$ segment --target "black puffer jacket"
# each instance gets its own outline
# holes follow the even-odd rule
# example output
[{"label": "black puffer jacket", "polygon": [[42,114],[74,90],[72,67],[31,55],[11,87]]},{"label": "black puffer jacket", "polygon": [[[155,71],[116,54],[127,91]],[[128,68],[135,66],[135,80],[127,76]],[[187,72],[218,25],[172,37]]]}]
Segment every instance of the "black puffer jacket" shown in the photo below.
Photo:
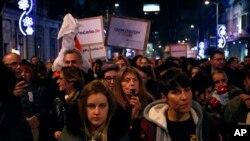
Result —
[{"label": "black puffer jacket", "polygon": [[21,107],[20,100],[19,98],[13,96],[12,98],[8,99],[0,100],[0,140],[3,141],[31,141],[33,140],[32,136],[31,129],[26,121],[26,120],[22,115],[22,113],[20,107]]}]

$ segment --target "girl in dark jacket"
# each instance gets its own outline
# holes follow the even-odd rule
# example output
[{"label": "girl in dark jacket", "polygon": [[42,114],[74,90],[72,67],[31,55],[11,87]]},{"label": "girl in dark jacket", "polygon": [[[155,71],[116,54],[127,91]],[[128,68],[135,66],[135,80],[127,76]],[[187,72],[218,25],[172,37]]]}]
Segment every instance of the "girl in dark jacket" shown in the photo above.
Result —
[{"label": "girl in dark jacket", "polygon": [[[115,105],[112,96],[112,92],[99,80],[94,80],[85,86],[82,91],[81,94],[78,105],[73,109],[79,109],[79,115],[77,116],[75,111],[71,116],[67,118],[67,123],[58,141],[116,141],[129,141],[128,134],[124,133],[125,134],[114,134],[116,131],[109,127],[110,123],[115,112]],[[80,117],[80,120],[72,120],[73,117]],[[118,130],[119,123],[115,124]]]}]

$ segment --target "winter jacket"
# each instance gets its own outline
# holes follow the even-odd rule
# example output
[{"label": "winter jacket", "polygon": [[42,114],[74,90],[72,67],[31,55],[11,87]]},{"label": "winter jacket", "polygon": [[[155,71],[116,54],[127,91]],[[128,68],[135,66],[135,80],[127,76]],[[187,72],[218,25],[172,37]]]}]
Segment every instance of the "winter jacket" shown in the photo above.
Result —
[{"label": "winter jacket", "polygon": [[76,92],[71,104],[67,104],[65,100],[65,95],[58,97],[55,99],[54,99],[51,111],[50,112],[50,133],[53,137],[54,132],[57,131],[62,131],[66,122],[67,114],[68,116],[70,111],[71,111],[73,104],[74,106],[76,102],[79,97],[79,91]]},{"label": "winter jacket", "polygon": [[[167,121],[165,115],[165,114],[169,107],[166,101],[167,100],[158,100],[150,104],[145,108],[144,112],[144,116],[147,121],[152,124],[147,127],[144,131],[145,140],[150,141],[148,140],[161,141],[171,141],[171,137],[168,130],[167,125]],[[191,111],[190,110],[191,116],[196,126],[195,133],[196,131],[196,137],[197,141],[203,141],[204,137],[203,139],[202,127],[203,117],[202,109],[201,107],[197,102],[193,101]]]},{"label": "winter jacket", "polygon": [[236,125],[239,123],[237,122],[245,123],[246,121],[247,114],[250,112],[250,109],[247,108],[244,102],[240,97],[241,96],[235,96],[234,98],[229,101],[224,111],[224,119],[225,123],[232,125]]},{"label": "winter jacket", "polygon": [[[77,104],[78,103],[76,103],[71,106],[71,109],[68,110],[68,115],[66,119],[66,124],[63,129],[62,132],[61,137],[60,135],[59,141],[89,141],[88,137],[84,134],[82,122],[81,122],[79,114],[79,108]],[[112,118],[108,128],[108,141],[130,141],[129,135],[127,129],[128,124],[126,121],[125,117],[123,116],[127,115],[123,113],[122,107],[120,107],[116,114]],[[97,139],[96,141],[102,141]]]},{"label": "winter jacket", "polygon": [[0,140],[3,141],[33,141],[31,130],[31,129],[27,122],[26,123],[26,119],[22,116],[20,100],[19,98],[13,96],[12,98],[8,99],[0,100]]}]

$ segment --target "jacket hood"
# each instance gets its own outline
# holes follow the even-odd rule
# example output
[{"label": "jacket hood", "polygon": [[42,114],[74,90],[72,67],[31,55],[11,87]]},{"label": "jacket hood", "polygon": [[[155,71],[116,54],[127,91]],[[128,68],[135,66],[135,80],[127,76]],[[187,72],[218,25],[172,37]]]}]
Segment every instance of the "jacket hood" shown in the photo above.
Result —
[{"label": "jacket hood", "polygon": [[[165,116],[165,110],[166,112],[169,108],[169,105],[168,105],[166,100],[162,99],[163,100],[158,100],[151,103],[144,109],[144,113],[143,114],[146,119],[151,122],[155,124],[163,129],[167,131],[167,122]],[[196,102],[194,101],[193,100],[191,109],[190,111],[192,119],[193,119],[196,126],[201,124],[201,119],[203,119],[202,109],[200,105]]]}]

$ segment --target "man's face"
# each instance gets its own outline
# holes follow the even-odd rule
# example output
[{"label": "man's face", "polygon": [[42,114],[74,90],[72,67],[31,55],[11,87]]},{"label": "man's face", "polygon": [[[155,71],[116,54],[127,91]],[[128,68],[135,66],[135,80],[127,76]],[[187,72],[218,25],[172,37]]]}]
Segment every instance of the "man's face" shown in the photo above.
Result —
[{"label": "man's face", "polygon": [[141,61],[141,67],[147,66],[148,64],[147,60],[144,58],[142,58]]},{"label": "man's face", "polygon": [[231,67],[235,69],[239,68],[239,60],[238,59],[234,59],[231,65]]},{"label": "man's face", "polygon": [[20,66],[21,60],[20,56],[18,56],[14,54],[10,54],[6,55],[3,59],[3,61],[4,65],[5,65],[13,72],[16,77],[17,78],[21,78],[21,70]]},{"label": "man's face", "polygon": [[223,73],[217,73],[213,75],[212,78],[214,82],[215,88],[216,88],[221,85],[227,85],[227,79]]},{"label": "man's face", "polygon": [[250,66],[250,58],[245,58],[244,61],[244,65],[246,66]]},{"label": "man's face", "polygon": [[249,94],[250,90],[250,78],[246,77],[246,79],[244,81],[245,88],[246,92],[248,92]]},{"label": "man's face", "polygon": [[82,64],[81,60],[79,59],[82,59],[78,57],[75,53],[70,53],[72,54],[65,54],[63,61],[64,63],[64,67],[74,66],[80,68],[81,68]]},{"label": "man's face", "polygon": [[211,60],[211,64],[214,69],[220,69],[224,67],[225,65],[225,58],[224,54],[215,54],[213,58]]},{"label": "man's face", "polygon": [[39,63],[39,58],[37,57],[33,57],[31,61],[33,63],[31,64],[38,65]]}]

